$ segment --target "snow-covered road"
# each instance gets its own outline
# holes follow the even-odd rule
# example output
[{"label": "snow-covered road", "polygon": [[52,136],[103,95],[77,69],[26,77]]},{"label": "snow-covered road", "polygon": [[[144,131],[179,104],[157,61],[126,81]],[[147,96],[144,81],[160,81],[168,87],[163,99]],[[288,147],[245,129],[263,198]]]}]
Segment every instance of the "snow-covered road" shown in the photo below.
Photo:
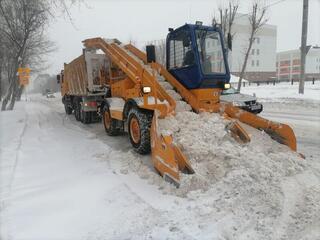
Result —
[{"label": "snow-covered road", "polygon": [[[165,204],[166,198],[156,190],[138,182],[144,181],[128,173],[124,179],[118,171],[121,158],[131,158],[134,162],[135,154],[127,150],[129,146],[126,136],[115,139],[110,139],[104,134],[101,123],[90,126],[84,126],[74,121],[72,116],[67,118],[62,110],[60,101],[50,101],[36,97],[30,102],[17,104],[17,111],[6,113],[6,117],[1,119],[1,228],[1,239],[100,239],[104,236],[119,239],[134,238],[139,239],[139,235],[145,235],[148,230],[156,229],[162,216],[152,204],[154,200],[158,201],[170,210],[171,204]],[[143,186],[143,192],[149,191],[147,203],[143,198],[143,194],[139,194],[139,185]],[[160,221],[165,223],[169,220],[164,218]],[[103,141],[100,140],[100,131],[103,135]],[[137,222],[136,219],[145,219]]]},{"label": "snow-covered road", "polygon": [[275,100],[271,102],[267,100],[263,100],[264,110],[261,115],[271,120],[277,121],[289,124],[293,129],[297,137],[297,141],[298,151],[306,156],[308,160],[313,162],[315,166],[319,169],[320,174],[320,101],[303,100],[293,99],[287,99],[285,100]]},{"label": "snow-covered road", "polygon": [[[319,149],[316,145],[319,141],[319,117],[312,108],[301,106],[308,114],[302,115],[281,109],[281,105],[266,104],[265,115],[276,120],[292,116],[292,123],[303,146],[299,150],[307,156],[307,160],[312,158],[311,164],[304,170],[293,176],[289,173],[277,188],[283,189],[280,197],[267,192],[260,192],[253,187],[260,187],[254,178],[250,179],[243,171],[235,171],[235,180],[224,178],[207,191],[200,190],[192,191],[183,196],[176,194],[174,188],[163,181],[154,171],[150,163],[150,156],[141,157],[132,151],[127,136],[109,137],[105,134],[101,123],[85,125],[75,121],[73,116],[66,116],[59,99],[46,99],[40,96],[33,96],[31,101],[18,103],[15,111],[0,113],[0,202],[0,240],[28,239],[34,240],[109,239],[281,239],[319,239],[320,207],[320,175],[318,166],[314,167],[319,161]],[[247,186],[243,186],[243,181],[236,182],[243,176]],[[238,186],[233,189],[224,188],[229,185]],[[305,153],[303,149],[309,149],[311,154]],[[284,109],[289,109],[288,104],[283,104]],[[250,195],[242,195],[246,191]],[[260,173],[271,174],[267,171]]]}]

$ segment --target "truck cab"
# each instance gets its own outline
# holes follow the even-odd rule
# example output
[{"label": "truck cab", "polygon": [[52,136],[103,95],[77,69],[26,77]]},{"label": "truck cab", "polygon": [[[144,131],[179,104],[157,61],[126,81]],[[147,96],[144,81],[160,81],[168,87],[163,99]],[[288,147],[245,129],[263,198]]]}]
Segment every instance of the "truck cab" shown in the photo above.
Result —
[{"label": "truck cab", "polygon": [[166,68],[176,79],[188,89],[196,89],[217,88],[224,89],[226,84],[228,85],[230,78],[230,73],[225,50],[222,32],[219,27],[204,26],[200,23],[194,24],[186,24],[174,30],[170,28],[166,41],[167,51]]}]

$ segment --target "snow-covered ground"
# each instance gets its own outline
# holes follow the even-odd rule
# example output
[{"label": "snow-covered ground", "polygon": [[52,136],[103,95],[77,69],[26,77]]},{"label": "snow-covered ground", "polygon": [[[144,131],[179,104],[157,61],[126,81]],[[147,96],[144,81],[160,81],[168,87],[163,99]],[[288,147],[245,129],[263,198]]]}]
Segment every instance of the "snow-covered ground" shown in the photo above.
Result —
[{"label": "snow-covered ground", "polygon": [[261,98],[276,99],[286,99],[290,98],[301,99],[316,100],[320,101],[320,80],[316,80],[314,86],[311,81],[305,82],[305,94],[298,94],[299,83],[294,82],[294,86],[287,82],[277,83],[274,85],[271,83],[268,85],[265,84],[257,86],[254,82],[249,87],[247,83],[246,86],[241,88],[241,92],[244,93],[251,94],[251,95],[255,93],[257,97]]},{"label": "snow-covered ground", "polygon": [[[234,143],[220,130],[213,136],[224,138],[225,142],[213,149],[200,148],[201,156],[212,157],[213,164],[203,163],[203,158],[195,159],[199,170],[206,178],[210,177],[203,167],[215,173],[215,179],[199,182],[199,174],[192,177],[185,176],[185,183],[195,188],[191,189],[184,187],[177,189],[162,180],[154,170],[150,162],[150,156],[141,156],[132,151],[127,135],[112,137],[106,135],[101,123],[86,125],[76,122],[73,116],[66,116],[59,98],[49,99],[37,95],[31,97],[31,101],[18,103],[15,111],[0,113],[0,201],[0,240],[35,239],[152,239],[320,239],[320,149],[320,119],[319,102],[315,100],[295,99],[263,99],[265,110],[262,115],[275,120],[289,123],[294,129],[297,135],[300,152],[306,155],[306,160],[299,159],[281,147],[269,148],[273,145],[265,135],[262,140],[244,147],[238,146],[233,152]],[[199,117],[190,113],[189,118],[201,118],[204,122],[200,132],[208,140],[208,144],[218,144],[206,134],[206,127],[214,123],[217,128],[222,124],[216,119],[205,114]],[[193,145],[177,135],[177,140],[184,146]],[[186,129],[186,134],[196,134],[198,126]],[[191,158],[198,150],[190,148],[188,154]],[[265,145],[269,147],[265,149],[255,149]],[[235,155],[243,152],[247,155]]]}]

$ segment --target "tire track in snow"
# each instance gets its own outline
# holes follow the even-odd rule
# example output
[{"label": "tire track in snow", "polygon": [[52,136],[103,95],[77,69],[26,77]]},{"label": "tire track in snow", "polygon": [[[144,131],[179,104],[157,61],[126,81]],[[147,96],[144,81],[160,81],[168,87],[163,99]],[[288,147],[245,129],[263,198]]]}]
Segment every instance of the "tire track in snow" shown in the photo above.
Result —
[{"label": "tire track in snow", "polygon": [[9,186],[9,193],[11,192],[12,186],[14,180],[17,167],[18,166],[19,158],[20,153],[22,144],[22,140],[26,132],[28,125],[29,117],[27,112],[26,114],[25,123],[22,131],[19,137],[18,144],[16,149],[16,153],[14,163],[12,172],[10,177]]},{"label": "tire track in snow", "polygon": [[[7,210],[10,205],[12,190],[13,183],[15,178],[17,167],[19,163],[19,157],[21,150],[24,135],[25,135],[28,125],[29,117],[27,111],[26,112],[26,113],[24,121],[24,125],[18,139],[18,143],[15,152],[15,156],[12,171],[9,178],[9,182],[7,187],[7,191],[4,192],[6,196],[1,198],[0,212],[4,212],[2,211]],[[9,230],[5,239],[11,240],[12,238],[11,234],[12,230]],[[9,227],[10,225],[11,220],[9,217],[7,220]],[[0,215],[1,216],[0,220],[2,221],[2,213]],[[0,240],[1,238],[3,236],[0,236]],[[3,192],[0,193],[3,194]]]}]

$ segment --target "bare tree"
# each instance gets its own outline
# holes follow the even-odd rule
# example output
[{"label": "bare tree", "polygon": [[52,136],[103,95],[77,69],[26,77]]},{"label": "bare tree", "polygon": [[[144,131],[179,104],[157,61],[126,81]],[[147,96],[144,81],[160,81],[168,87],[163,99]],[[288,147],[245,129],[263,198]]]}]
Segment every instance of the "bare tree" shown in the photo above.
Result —
[{"label": "bare tree", "polygon": [[212,21],[212,25],[219,24],[221,25],[221,30],[223,31],[224,37],[224,41],[227,45],[231,45],[232,39],[234,35],[232,31],[232,27],[234,23],[235,18],[239,8],[239,1],[237,0],[229,0],[227,6],[224,6],[220,5],[218,9],[218,13],[219,17],[218,21],[215,16]]},{"label": "bare tree", "polygon": [[1,110],[6,110],[8,101],[10,100],[10,105],[8,106],[8,110],[12,110],[14,106],[19,87],[17,75],[18,66],[22,66],[30,55],[30,46],[33,42],[33,40],[38,40],[37,37],[39,33],[43,30],[48,20],[48,10],[46,5],[39,0],[0,0],[0,11],[2,20],[1,21],[0,30],[6,38],[11,50],[9,57],[11,58],[12,64],[8,80],[10,84],[6,94],[3,100]]},{"label": "bare tree", "polygon": [[[43,66],[43,56],[52,50],[52,43],[47,39],[45,30],[48,25],[50,19],[54,17],[54,13],[58,9],[68,15],[71,21],[71,16],[68,10],[69,7],[64,0],[0,0],[0,33],[1,39],[4,43],[2,45],[4,49],[7,49],[4,54],[0,52],[0,63],[4,62],[6,66],[2,65],[2,69],[5,69],[8,83],[7,89],[2,102],[1,110],[12,110],[15,104],[16,99],[20,97],[24,87],[19,86],[17,74],[18,67],[29,65],[35,69],[35,66]],[[71,0],[68,4],[74,4],[83,0]],[[7,105],[10,100],[8,108]]]},{"label": "bare tree", "polygon": [[248,47],[247,47],[245,55],[244,60],[240,74],[239,79],[237,90],[240,91],[243,77],[245,73],[248,60],[255,37],[257,33],[262,26],[266,24],[267,20],[266,17],[266,13],[267,9],[264,2],[260,0],[255,0],[252,4],[252,10],[248,17],[248,18],[250,25],[250,35],[248,41]]}]

